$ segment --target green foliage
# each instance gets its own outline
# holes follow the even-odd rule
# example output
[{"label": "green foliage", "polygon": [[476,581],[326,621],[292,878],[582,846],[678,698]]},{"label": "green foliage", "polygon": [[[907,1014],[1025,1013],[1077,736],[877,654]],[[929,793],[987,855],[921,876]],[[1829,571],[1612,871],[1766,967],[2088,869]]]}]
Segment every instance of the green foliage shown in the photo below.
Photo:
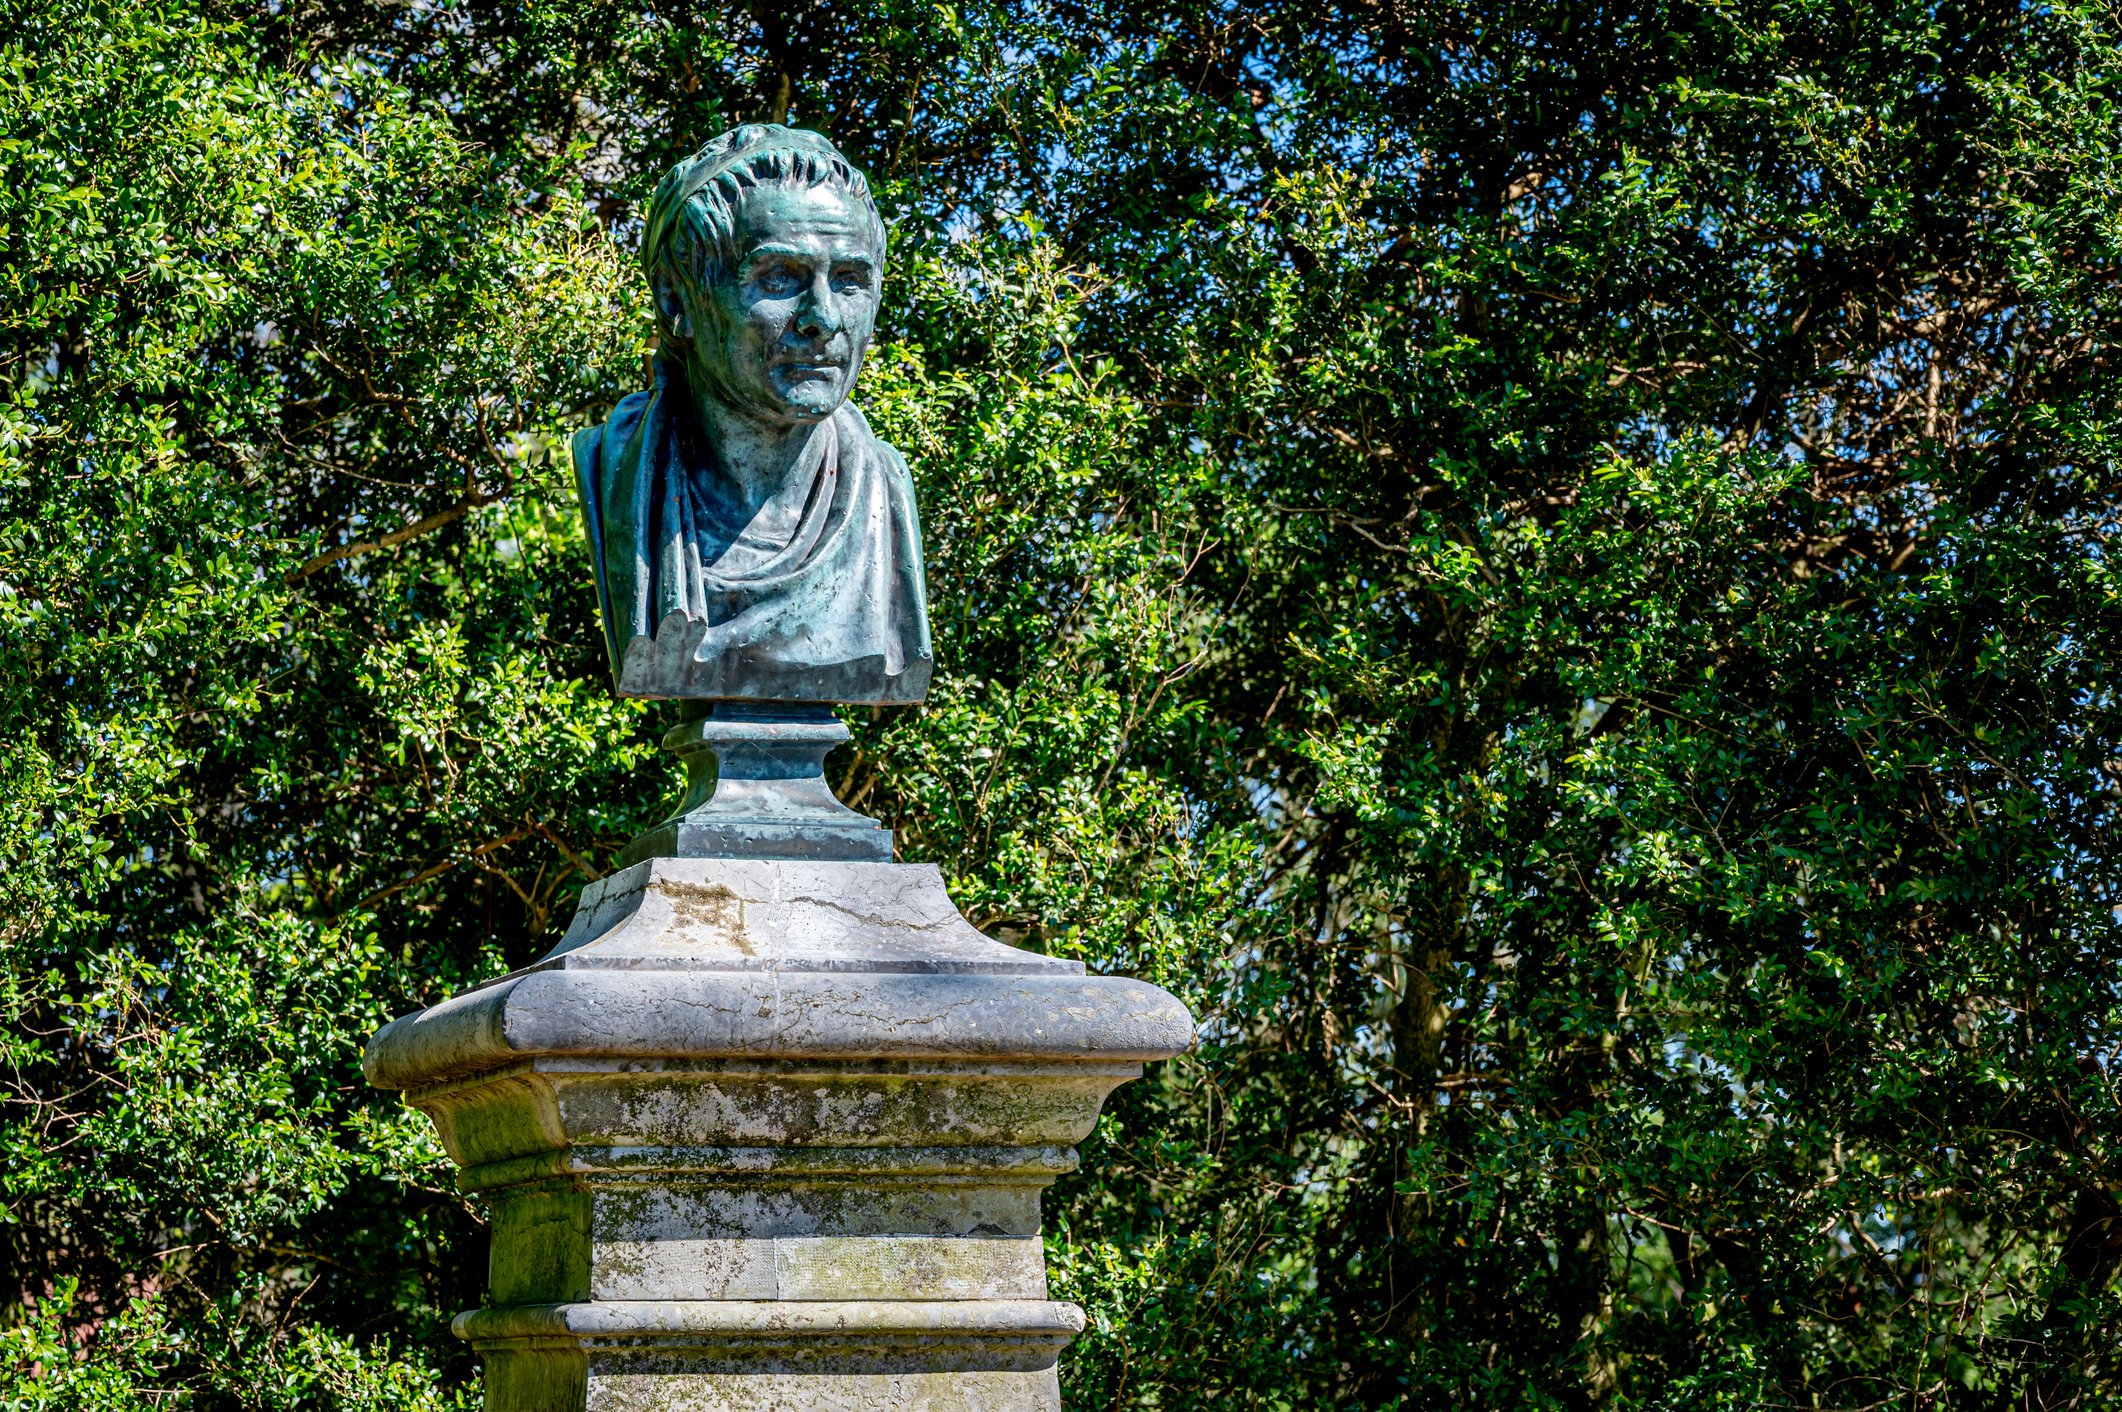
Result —
[{"label": "green foliage", "polygon": [[[68,1279],[26,1321],[0,1332],[0,1350],[19,1378],[10,1390],[7,1412],[151,1412],[201,1385],[250,1407],[275,1409],[326,1408],[336,1412],[467,1412],[478,1404],[475,1394],[436,1392],[430,1372],[419,1360],[396,1357],[386,1345],[365,1349],[315,1324],[282,1333],[264,1329],[223,1306],[180,1333],[154,1298],[135,1298],[119,1316],[100,1327],[86,1349],[69,1332],[78,1285]],[[178,1367],[187,1367],[190,1377],[175,1376]]]},{"label": "green foliage", "polygon": [[993,935],[1177,987],[1205,1022],[1200,1050],[1121,1090],[1048,1207],[1053,1285],[1091,1320],[1062,1367],[1072,1407],[2090,1407],[2122,1404],[2117,805],[2122,799],[2118,508],[2122,37],[2109,10],[1823,0],[1638,6],[790,6],[682,12],[589,0],[409,6],[48,3],[7,8],[0,50],[0,879],[5,1247],[18,1311],[0,1326],[0,1393],[12,1407],[469,1407],[476,1370],[445,1322],[480,1299],[483,1231],[425,1123],[360,1082],[358,1048],[382,1020],[538,956],[591,877],[675,790],[651,746],[667,710],[612,700],[561,439],[639,384],[648,326],[630,256],[639,202],[671,156],[749,117],[821,127],[871,172],[895,220],[886,323],[858,397],[919,479],[940,665],[926,707],[859,717],[837,781]]}]

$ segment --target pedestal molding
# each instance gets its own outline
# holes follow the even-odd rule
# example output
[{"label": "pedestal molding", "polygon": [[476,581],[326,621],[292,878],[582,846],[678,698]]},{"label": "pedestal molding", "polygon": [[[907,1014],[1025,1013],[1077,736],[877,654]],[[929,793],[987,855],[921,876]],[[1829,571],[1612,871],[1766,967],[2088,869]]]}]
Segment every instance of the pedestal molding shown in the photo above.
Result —
[{"label": "pedestal molding", "polygon": [[1061,1145],[874,1148],[870,1147],[594,1146],[582,1145],[465,1168],[458,1175],[458,1189],[467,1195],[559,1177],[662,1179],[681,1174],[689,1180],[741,1182],[801,1180],[804,1184],[905,1182],[923,1184],[955,1182],[1045,1185],[1078,1168],[1076,1149]]},{"label": "pedestal molding", "polygon": [[451,1332],[480,1348],[521,1340],[565,1339],[581,1343],[609,1344],[739,1342],[760,1346],[828,1343],[867,1346],[924,1346],[941,1342],[1020,1341],[1051,1345],[1057,1351],[1085,1328],[1084,1312],[1074,1304],[1056,1301],[1010,1300],[924,1301],[683,1301],[585,1302],[478,1309],[457,1315]]},{"label": "pedestal molding", "polygon": [[1170,994],[1143,982],[1111,977],[776,973],[580,970],[525,973],[393,1021],[371,1040],[362,1063],[369,1082],[379,1088],[416,1088],[501,1067],[534,1056],[713,1058],[1095,1060],[1138,1062],[1162,1058],[1191,1047],[1192,1018]]}]

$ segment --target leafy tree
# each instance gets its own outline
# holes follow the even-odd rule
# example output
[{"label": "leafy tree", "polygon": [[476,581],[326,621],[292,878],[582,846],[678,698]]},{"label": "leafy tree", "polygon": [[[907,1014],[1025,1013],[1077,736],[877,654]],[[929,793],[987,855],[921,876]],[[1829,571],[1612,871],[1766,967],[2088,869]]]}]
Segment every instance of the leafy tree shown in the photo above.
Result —
[{"label": "leafy tree", "polygon": [[895,222],[885,329],[859,398],[920,479],[940,668],[927,707],[861,715],[838,782],[993,935],[1178,987],[1205,1022],[1201,1049],[1123,1090],[1049,1207],[1055,1285],[1092,1315],[1063,1369],[1073,1407],[2078,1407],[2122,1402],[2118,1121],[2122,586],[2116,575],[2122,36],[2108,8],[1826,0],[1588,4],[648,6],[48,1],[8,7],[0,37],[0,838],[0,985],[6,988],[7,1405],[394,1408],[472,1406],[475,1368],[443,1326],[479,1298],[482,1230],[421,1119],[360,1082],[358,1047],[378,1023],[542,953],[579,889],[673,793],[654,708],[610,699],[562,439],[639,384],[648,326],[630,256],[641,200],[669,160],[737,120],[781,117],[826,131],[872,173]]}]

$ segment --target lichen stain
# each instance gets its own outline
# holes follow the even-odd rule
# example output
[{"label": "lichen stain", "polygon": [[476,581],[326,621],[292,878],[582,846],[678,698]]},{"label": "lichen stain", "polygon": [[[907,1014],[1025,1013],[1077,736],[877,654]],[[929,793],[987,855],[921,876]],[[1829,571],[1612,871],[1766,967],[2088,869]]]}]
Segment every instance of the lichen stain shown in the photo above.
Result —
[{"label": "lichen stain", "polygon": [[671,907],[673,921],[680,927],[705,931],[726,941],[744,956],[757,955],[747,936],[746,901],[725,885],[718,883],[694,884],[671,879],[662,881],[660,889]]}]

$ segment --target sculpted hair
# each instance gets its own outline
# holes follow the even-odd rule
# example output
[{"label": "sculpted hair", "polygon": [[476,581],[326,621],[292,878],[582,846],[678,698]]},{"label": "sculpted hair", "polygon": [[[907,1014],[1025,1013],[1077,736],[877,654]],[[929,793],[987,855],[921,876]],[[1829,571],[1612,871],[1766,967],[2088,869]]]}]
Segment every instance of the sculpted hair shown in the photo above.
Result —
[{"label": "sculpted hair", "polygon": [[748,190],[769,185],[827,186],[842,193],[868,218],[871,238],[881,265],[887,248],[886,231],[863,175],[821,135],[773,124],[746,124],[716,139],[670,171],[652,198],[642,253],[643,268],[653,282],[658,268],[666,268],[698,289],[712,289],[737,262],[737,214]]}]

